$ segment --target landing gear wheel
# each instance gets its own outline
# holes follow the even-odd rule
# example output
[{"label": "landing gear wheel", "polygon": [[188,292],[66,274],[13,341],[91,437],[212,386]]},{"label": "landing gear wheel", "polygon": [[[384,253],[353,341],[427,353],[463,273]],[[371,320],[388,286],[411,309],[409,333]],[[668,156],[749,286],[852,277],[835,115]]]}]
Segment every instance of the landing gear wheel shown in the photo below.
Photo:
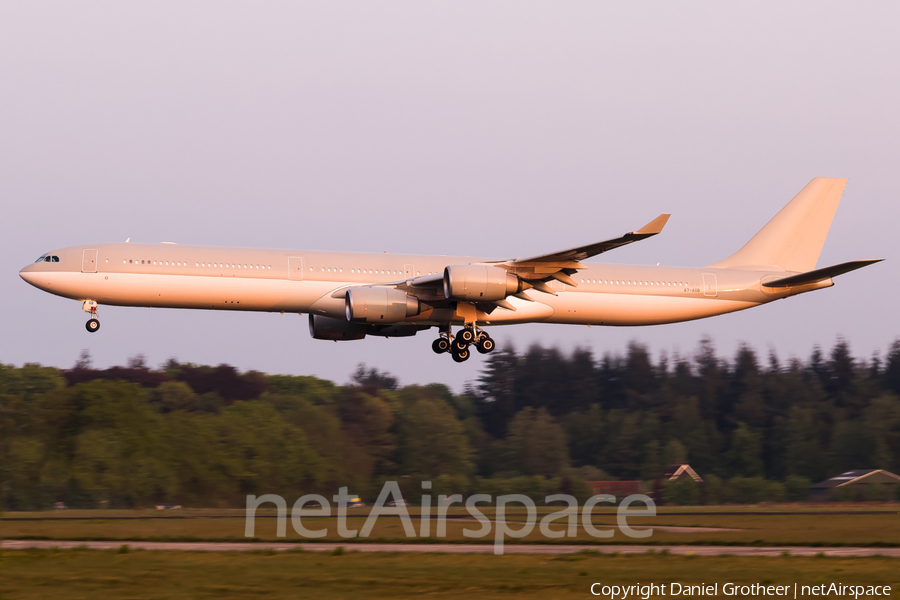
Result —
[{"label": "landing gear wheel", "polygon": [[489,337],[485,336],[476,344],[476,348],[481,354],[485,354],[489,353],[494,350],[495,346],[495,342]]},{"label": "landing gear wheel", "polygon": [[475,335],[473,330],[468,328],[463,328],[456,336],[457,340],[462,341],[467,345],[470,344],[474,341]]},{"label": "landing gear wheel", "polygon": [[469,358],[470,354],[469,350],[466,348],[459,350],[454,344],[454,348],[452,352],[452,356],[454,361],[460,363],[464,362]]},{"label": "landing gear wheel", "polygon": [[88,320],[85,327],[88,332],[93,333],[99,330],[100,326],[99,320],[95,318],[90,318],[92,319]]},{"label": "landing gear wheel", "polygon": [[451,352],[460,352],[467,351],[468,345],[464,342],[460,341],[457,337],[451,344],[450,348]]},{"label": "landing gear wheel", "polygon": [[446,338],[442,337],[435,340],[432,345],[432,348],[435,353],[439,354],[448,352],[450,349],[450,342]]}]

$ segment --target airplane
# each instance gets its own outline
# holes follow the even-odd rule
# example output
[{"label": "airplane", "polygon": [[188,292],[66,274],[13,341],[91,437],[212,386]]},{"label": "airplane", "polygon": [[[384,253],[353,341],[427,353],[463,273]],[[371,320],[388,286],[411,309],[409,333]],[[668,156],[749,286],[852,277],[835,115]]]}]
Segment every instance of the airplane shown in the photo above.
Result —
[{"label": "airplane", "polygon": [[[308,314],[310,334],[320,340],[360,340],[367,336],[406,337],[436,326],[439,332],[431,347],[438,354],[449,353],[457,363],[469,359],[471,346],[481,353],[491,352],[496,344],[483,327],[533,322],[606,326],[642,326],[686,321],[734,312],[795,295],[832,286],[834,277],[883,260],[858,260],[816,269],[816,265],[847,179],[814,178],[742,248],[727,258],[702,268],[616,265],[583,262],[587,259],[660,233],[670,216],[664,213],[640,229],[615,238],[547,254],[514,258],[484,258],[189,246],[174,244],[107,243],[68,247],[46,253],[19,272],[24,281],[44,291],[79,301],[90,316],[85,328],[92,333],[99,331],[98,305],[107,305]],[[461,327],[454,336],[452,326]]]}]

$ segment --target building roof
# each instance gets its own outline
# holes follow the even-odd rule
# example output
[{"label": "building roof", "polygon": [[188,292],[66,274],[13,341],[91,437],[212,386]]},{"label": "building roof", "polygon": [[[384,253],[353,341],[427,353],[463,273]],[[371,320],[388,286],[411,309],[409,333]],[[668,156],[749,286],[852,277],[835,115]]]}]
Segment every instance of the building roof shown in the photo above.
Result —
[{"label": "building roof", "polygon": [[661,478],[664,480],[676,480],[688,476],[694,479],[695,482],[699,483],[703,483],[703,479],[687,464],[675,464],[673,465],[669,465],[664,472]]},{"label": "building roof", "polygon": [[645,489],[643,481],[589,481],[588,484],[592,487],[594,494],[610,494],[616,496],[625,496],[633,494],[643,493]]},{"label": "building roof", "polygon": [[[881,469],[864,469],[848,471],[824,481],[818,483],[811,486],[811,489],[823,489],[839,487],[850,484],[859,483],[896,483],[900,484],[900,477],[894,474]],[[878,476],[872,481],[860,481],[873,476]]]}]

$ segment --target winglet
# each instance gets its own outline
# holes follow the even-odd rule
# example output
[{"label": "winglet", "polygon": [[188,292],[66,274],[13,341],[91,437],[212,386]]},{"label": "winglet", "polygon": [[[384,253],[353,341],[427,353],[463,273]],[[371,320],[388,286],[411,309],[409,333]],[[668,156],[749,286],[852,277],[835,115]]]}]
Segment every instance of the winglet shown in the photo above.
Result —
[{"label": "winglet", "polygon": [[669,214],[660,214],[657,218],[650,222],[640,229],[633,232],[633,234],[644,235],[656,235],[662,231],[668,220],[671,215]]}]

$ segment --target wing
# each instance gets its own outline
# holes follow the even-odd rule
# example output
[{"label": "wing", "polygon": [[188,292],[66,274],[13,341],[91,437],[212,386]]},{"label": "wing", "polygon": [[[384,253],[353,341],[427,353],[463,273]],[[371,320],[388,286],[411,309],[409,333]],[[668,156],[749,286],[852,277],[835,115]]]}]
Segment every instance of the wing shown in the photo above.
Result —
[{"label": "wing", "polygon": [[[569,276],[586,267],[578,261],[655,235],[661,232],[670,215],[663,214],[641,228],[617,238],[557,252],[528,258],[477,264],[503,269],[519,277],[524,283],[524,289],[512,295],[529,302],[535,301],[523,292],[528,289],[556,295],[555,291],[546,283],[551,280],[557,280],[574,287],[577,283]],[[372,285],[391,287],[402,290],[435,308],[454,305],[444,294],[444,280],[443,273],[406,280]],[[504,299],[495,300],[474,303],[478,310],[489,313],[498,307],[515,311],[515,307]],[[332,298],[342,298],[346,292],[346,287],[332,292]]]},{"label": "wing", "polygon": [[637,241],[651,237],[661,232],[671,214],[663,214],[638,230],[625,234],[621,237],[548,254],[523,259],[519,258],[511,262],[515,265],[538,263],[579,261]]},{"label": "wing", "polygon": [[661,232],[669,218],[670,214],[662,214],[642,228],[616,238],[548,254],[525,258],[517,258],[498,265],[503,267],[529,283],[537,290],[555,295],[555,293],[545,282],[554,279],[571,286],[576,287],[576,282],[569,276],[586,267],[580,261],[631,243],[651,237]]}]

